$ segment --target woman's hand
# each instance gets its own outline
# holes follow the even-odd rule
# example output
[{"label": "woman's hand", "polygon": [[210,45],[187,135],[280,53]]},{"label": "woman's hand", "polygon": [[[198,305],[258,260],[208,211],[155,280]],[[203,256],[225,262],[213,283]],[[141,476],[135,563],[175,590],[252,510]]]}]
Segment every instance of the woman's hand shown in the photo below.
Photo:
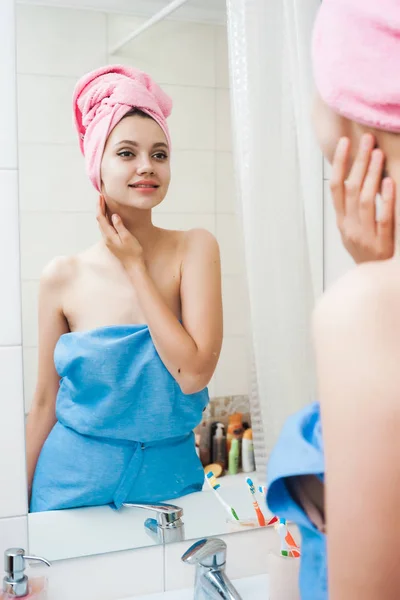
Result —
[{"label": "woman's hand", "polygon": [[[383,152],[379,149],[374,148],[375,140],[371,134],[364,134],[361,140],[360,146],[349,176],[346,178],[350,153],[350,140],[346,138],[341,138],[336,149],[333,165],[330,186],[339,229],[344,246],[357,263],[389,259],[394,255],[394,221],[395,187],[394,181],[388,177],[382,180],[385,158]],[[378,221],[376,220],[375,199],[380,192],[382,201],[382,212]]]},{"label": "woman's hand", "polygon": [[127,269],[135,265],[143,263],[143,251],[142,247],[138,241],[126,228],[123,223],[121,218],[117,214],[113,214],[111,218],[111,224],[107,214],[105,200],[101,195],[98,202],[97,220],[105,243],[107,247],[121,262],[123,266]]}]

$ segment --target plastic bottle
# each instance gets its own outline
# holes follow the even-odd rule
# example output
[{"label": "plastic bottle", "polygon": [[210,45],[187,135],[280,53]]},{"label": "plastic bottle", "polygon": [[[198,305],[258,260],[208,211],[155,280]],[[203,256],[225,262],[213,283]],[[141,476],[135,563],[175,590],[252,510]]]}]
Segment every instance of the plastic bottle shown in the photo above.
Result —
[{"label": "plastic bottle", "polygon": [[235,413],[231,415],[230,414],[227,432],[227,451],[229,455],[232,439],[237,436],[233,435],[235,431],[243,430],[242,417],[242,413]]},{"label": "plastic bottle", "polygon": [[219,464],[224,471],[226,468],[226,457],[227,459],[226,450],[226,438],[224,429],[224,425],[221,423],[217,423],[217,426],[215,434],[213,438],[213,453],[212,455],[213,459],[213,463]]},{"label": "plastic bottle", "polygon": [[208,421],[203,421],[200,426],[199,434],[200,432],[199,452],[200,460],[204,468],[211,463],[211,425]]},{"label": "plastic bottle", "polygon": [[255,464],[254,449],[253,440],[252,429],[249,428],[244,432],[242,440],[242,468],[245,473],[253,472],[255,469]]},{"label": "plastic bottle", "polygon": [[233,438],[231,444],[231,446],[229,454],[229,473],[230,475],[234,475],[238,473],[239,469],[239,440],[235,438]]}]

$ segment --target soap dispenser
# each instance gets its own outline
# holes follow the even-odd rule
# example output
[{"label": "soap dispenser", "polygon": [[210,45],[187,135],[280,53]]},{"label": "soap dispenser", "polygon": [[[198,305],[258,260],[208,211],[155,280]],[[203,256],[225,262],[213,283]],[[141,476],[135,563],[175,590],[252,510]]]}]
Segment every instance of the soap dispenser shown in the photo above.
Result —
[{"label": "soap dispenser", "polygon": [[26,560],[39,561],[51,567],[50,563],[46,559],[34,556],[27,556],[22,548],[8,548],[4,554],[4,567],[6,575],[3,580],[3,592],[0,592],[0,600],[11,600],[15,598],[22,598],[26,600],[46,600],[47,594],[47,579],[43,577],[35,578],[29,580],[25,574]]}]

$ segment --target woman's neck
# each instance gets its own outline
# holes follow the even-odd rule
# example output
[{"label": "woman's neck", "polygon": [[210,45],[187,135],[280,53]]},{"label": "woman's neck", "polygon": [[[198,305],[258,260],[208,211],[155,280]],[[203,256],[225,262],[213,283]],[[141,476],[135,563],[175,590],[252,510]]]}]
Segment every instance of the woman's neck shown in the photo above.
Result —
[{"label": "woman's neck", "polygon": [[147,247],[152,245],[157,229],[152,222],[152,210],[143,210],[130,207],[119,206],[114,209],[107,208],[108,217],[111,223],[111,215],[115,213],[119,215],[125,227],[139,242],[145,251]]}]

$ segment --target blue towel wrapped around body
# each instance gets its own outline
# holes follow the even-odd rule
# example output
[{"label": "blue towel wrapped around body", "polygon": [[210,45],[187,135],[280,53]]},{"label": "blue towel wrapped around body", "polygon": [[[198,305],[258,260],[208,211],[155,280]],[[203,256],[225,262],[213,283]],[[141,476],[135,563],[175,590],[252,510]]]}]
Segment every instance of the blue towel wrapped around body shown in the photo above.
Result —
[{"label": "blue towel wrapped around body", "polygon": [[204,471],[195,450],[193,429],[200,423],[203,411],[209,400],[207,389],[192,395],[183,394],[179,386],[162,362],[156,350],[147,325],[116,325],[80,332],[73,332],[62,335],[56,346],[54,356],[56,369],[61,379],[56,404],[57,421],[42,448],[33,480],[30,512],[109,504],[117,509],[125,502],[155,502],[178,497],[202,489],[204,478]]},{"label": "blue towel wrapped around body", "polygon": [[323,443],[320,412],[320,407],[318,403],[313,403],[290,417],[285,424],[278,441],[271,455],[268,466],[267,497],[267,503],[271,512],[279,517],[284,518],[297,524],[301,534],[301,558],[299,586],[302,600],[328,600],[326,549],[326,541],[325,534],[321,533],[310,520],[305,512],[293,499],[287,487],[287,478],[302,475],[315,475],[323,482],[325,473]]}]

